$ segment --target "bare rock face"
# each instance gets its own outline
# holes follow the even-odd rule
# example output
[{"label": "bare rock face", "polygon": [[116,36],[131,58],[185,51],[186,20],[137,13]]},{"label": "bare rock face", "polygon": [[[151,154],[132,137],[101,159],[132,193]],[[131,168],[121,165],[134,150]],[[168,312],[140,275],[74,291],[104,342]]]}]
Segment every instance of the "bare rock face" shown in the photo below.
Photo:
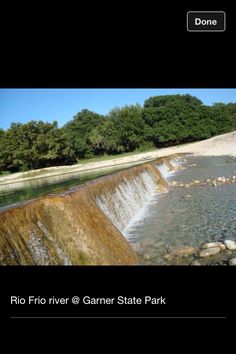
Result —
[{"label": "bare rock face", "polygon": [[213,248],[208,248],[203,250],[199,252],[199,256],[202,257],[206,257],[214,255],[220,252],[221,251],[220,247],[211,247]]},{"label": "bare rock face", "polygon": [[227,249],[232,250],[236,250],[236,241],[229,240],[225,240],[224,243],[227,248]]}]

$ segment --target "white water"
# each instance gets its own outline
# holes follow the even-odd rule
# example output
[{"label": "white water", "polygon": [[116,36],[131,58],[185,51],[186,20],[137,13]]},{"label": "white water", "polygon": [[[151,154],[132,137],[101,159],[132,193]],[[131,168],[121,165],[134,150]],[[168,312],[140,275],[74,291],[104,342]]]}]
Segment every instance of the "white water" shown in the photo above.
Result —
[{"label": "white water", "polygon": [[163,163],[159,165],[156,165],[157,168],[162,175],[165,179],[169,177],[171,175],[172,171],[169,171],[169,170],[168,166],[164,163]]},{"label": "white water", "polygon": [[[96,202],[99,207],[118,229],[130,242],[133,237],[132,234],[132,228],[137,226],[137,224],[142,223],[145,217],[150,212],[150,206],[155,203],[157,198],[159,199],[155,177],[149,171],[145,171],[136,176],[123,181],[116,189],[113,193],[107,192],[97,198]],[[170,171],[168,166],[164,163],[155,166],[166,180],[177,172],[174,170]],[[171,164],[176,168],[181,162],[177,159],[172,159]]]},{"label": "white water", "polygon": [[108,217],[121,233],[125,234],[125,230],[131,221],[142,209],[152,197],[156,192],[156,185],[155,178],[152,174],[147,171],[145,171],[134,177],[125,180],[119,185],[113,193],[107,192],[97,198],[96,202],[100,208]]},{"label": "white water", "polygon": [[[134,177],[124,180],[112,193],[108,191],[96,199],[96,203],[105,214],[125,237],[130,241],[133,237],[130,232],[135,225],[136,227],[139,222],[142,223],[147,213],[149,213],[152,203],[156,203],[156,199],[160,197],[155,180],[155,177],[147,170]],[[155,166],[167,181],[169,177],[176,173],[175,169],[170,171],[168,166],[164,163]],[[175,167],[179,166],[181,163],[178,159],[174,159],[169,162]]]}]

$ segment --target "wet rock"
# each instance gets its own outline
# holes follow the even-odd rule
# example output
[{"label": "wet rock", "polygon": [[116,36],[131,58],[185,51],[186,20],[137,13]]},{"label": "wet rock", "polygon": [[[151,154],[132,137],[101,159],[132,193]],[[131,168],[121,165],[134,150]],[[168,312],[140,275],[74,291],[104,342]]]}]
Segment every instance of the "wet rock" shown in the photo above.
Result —
[{"label": "wet rock", "polygon": [[172,255],[168,253],[164,255],[163,254],[163,258],[166,260],[169,260],[173,258],[173,255]]},{"label": "wet rock", "polygon": [[206,249],[216,247],[220,247],[221,251],[222,250],[226,249],[225,245],[221,242],[213,242],[211,243],[207,243],[202,245],[201,247],[202,249]]},{"label": "wet rock", "polygon": [[167,263],[170,265],[190,265],[192,263],[193,259],[193,257],[174,257],[172,258],[167,260]]},{"label": "wet rock", "polygon": [[197,260],[195,259],[191,264],[191,265],[196,266],[198,266],[202,264]]},{"label": "wet rock", "polygon": [[154,264],[161,265],[165,262],[163,259],[163,257],[159,256],[153,259]]},{"label": "wet rock", "polygon": [[202,257],[206,257],[214,255],[220,252],[221,251],[220,247],[214,247],[206,249],[205,249],[199,252],[199,256]]},{"label": "wet rock", "polygon": [[233,266],[236,266],[236,258],[232,258],[231,260],[230,258],[229,265]]},{"label": "wet rock", "polygon": [[143,252],[143,247],[142,243],[138,242],[133,242],[131,243],[130,244],[131,248],[139,255],[141,255]]},{"label": "wet rock", "polygon": [[158,248],[164,246],[165,244],[165,242],[163,241],[158,241],[154,243],[154,246]]},{"label": "wet rock", "polygon": [[197,252],[196,248],[195,248],[191,246],[186,246],[182,247],[176,247],[169,250],[171,251],[169,251],[171,255],[185,257],[193,254]]},{"label": "wet rock", "polygon": [[144,248],[149,247],[153,247],[154,243],[155,242],[151,239],[147,239],[143,241],[142,240],[142,245]]},{"label": "wet rock", "polygon": [[173,186],[177,185],[179,183],[176,181],[172,181],[171,184]]},{"label": "wet rock", "polygon": [[151,258],[152,257],[148,254],[144,254],[143,257],[144,260],[149,261]]},{"label": "wet rock", "polygon": [[162,247],[155,247],[155,255],[158,255],[156,256],[161,255],[161,256],[165,254],[166,254],[167,250],[168,251],[166,247],[164,246],[160,246]]},{"label": "wet rock", "polygon": [[143,250],[143,254],[149,255],[150,259],[154,259],[155,258],[163,255],[166,254],[167,251],[165,247],[160,247],[158,248],[153,246],[149,246],[151,247],[148,247]]},{"label": "wet rock", "polygon": [[154,265],[153,261],[149,260],[142,260],[144,261],[140,263],[143,265]]},{"label": "wet rock", "polygon": [[232,250],[236,250],[236,241],[229,240],[225,240],[224,243],[227,248],[227,249]]}]

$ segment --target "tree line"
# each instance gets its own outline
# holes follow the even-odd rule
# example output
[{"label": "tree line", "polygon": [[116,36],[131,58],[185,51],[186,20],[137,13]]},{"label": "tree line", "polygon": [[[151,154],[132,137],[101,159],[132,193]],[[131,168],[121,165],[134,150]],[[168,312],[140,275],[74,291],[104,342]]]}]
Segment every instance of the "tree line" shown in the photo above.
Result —
[{"label": "tree line", "polygon": [[0,128],[0,173],[22,171],[59,165],[76,163],[82,159],[86,159],[106,154],[111,155],[127,152],[131,152],[137,149],[144,150],[151,147],[163,147],[205,139],[220,134],[236,130],[236,103],[225,104],[221,103],[216,103],[211,106],[206,106],[196,97],[187,94],[185,95],[167,95],[151,97],[145,101],[143,107],[139,104],[113,108],[106,116],[84,109],[78,113],[60,129],[57,122],[49,123],[41,121],[31,121],[25,124],[19,123],[12,123],[10,128],[5,131]]}]

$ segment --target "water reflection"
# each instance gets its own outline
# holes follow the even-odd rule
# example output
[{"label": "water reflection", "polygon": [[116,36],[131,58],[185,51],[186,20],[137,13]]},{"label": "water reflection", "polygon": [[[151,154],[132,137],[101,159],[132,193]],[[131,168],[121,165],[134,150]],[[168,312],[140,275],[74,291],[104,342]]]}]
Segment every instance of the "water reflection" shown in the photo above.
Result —
[{"label": "water reflection", "polygon": [[122,169],[128,168],[130,166],[120,167],[115,167],[97,170],[92,172],[90,171],[67,173],[59,175],[48,177],[39,178],[26,181],[22,181],[8,184],[0,185],[0,210],[4,210],[7,206],[12,205],[16,203],[28,200],[42,196],[52,193],[62,192],[72,187],[86,182],[95,178],[107,175]]}]

